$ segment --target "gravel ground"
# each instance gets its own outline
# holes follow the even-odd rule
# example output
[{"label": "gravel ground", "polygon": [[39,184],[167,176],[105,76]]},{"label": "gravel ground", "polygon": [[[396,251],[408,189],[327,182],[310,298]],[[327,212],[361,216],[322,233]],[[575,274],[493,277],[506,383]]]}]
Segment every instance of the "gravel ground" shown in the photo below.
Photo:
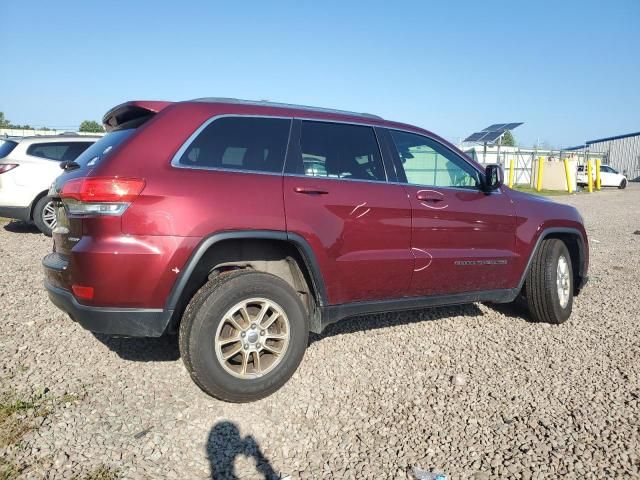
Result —
[{"label": "gravel ground", "polygon": [[144,340],[97,337],[77,326],[50,304],[43,289],[40,260],[51,248],[51,241],[27,227],[13,223],[0,226],[0,255],[2,259],[0,331],[1,386],[6,406],[11,399],[31,400],[3,421],[4,428],[26,426],[31,429],[0,446],[0,467],[26,478],[234,478],[277,478],[407,478],[411,466],[446,473],[449,478],[640,478],[640,334],[640,235],[632,233],[640,228],[640,185],[633,184],[626,190],[557,198],[581,209],[591,240],[591,281],[575,302],[573,317],[561,327],[529,323],[512,310],[477,304],[347,320],[312,338],[302,365],[286,386],[265,400],[245,405],[226,404],[207,397],[192,383],[181,362],[175,338]]}]

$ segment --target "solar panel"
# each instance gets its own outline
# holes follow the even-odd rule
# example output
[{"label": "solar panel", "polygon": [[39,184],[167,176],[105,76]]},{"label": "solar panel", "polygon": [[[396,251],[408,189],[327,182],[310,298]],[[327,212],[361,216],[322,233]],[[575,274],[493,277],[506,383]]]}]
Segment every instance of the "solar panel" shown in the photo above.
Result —
[{"label": "solar panel", "polygon": [[488,131],[486,132],[493,131],[497,131],[502,129],[507,125],[509,124],[494,124],[482,130],[483,131]]},{"label": "solar panel", "polygon": [[499,139],[506,131],[512,130],[523,124],[522,122],[518,123],[509,123],[493,124],[483,130],[474,133],[465,139],[464,142],[493,143]]},{"label": "solar panel", "polygon": [[476,132],[464,140],[467,141],[474,141],[472,142],[478,141],[487,133],[485,132]]},{"label": "solar panel", "polygon": [[522,122],[518,123],[513,123],[505,124],[507,125],[503,128],[506,130],[512,130],[523,124]]},{"label": "solar panel", "polygon": [[507,130],[502,130],[500,131],[495,131],[489,132],[481,139],[484,144],[484,142],[488,143],[492,143],[499,139],[506,131]]}]

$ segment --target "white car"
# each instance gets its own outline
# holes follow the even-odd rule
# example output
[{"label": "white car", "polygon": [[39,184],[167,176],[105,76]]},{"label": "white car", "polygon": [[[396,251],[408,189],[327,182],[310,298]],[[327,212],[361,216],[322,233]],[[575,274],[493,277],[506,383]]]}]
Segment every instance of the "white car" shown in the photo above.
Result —
[{"label": "white car", "polygon": [[7,138],[0,140],[0,217],[5,217],[34,222],[38,229],[49,236],[56,223],[55,211],[47,196],[48,189],[57,176],[62,173],[61,162],[74,160],[99,138],[76,135],[24,137],[19,139]]},{"label": "white car", "polygon": [[[603,164],[600,168],[601,187],[617,187],[623,190],[627,185],[627,179],[625,175],[621,174],[616,170],[608,165]],[[584,165],[579,165],[577,172],[577,183],[580,185],[587,185],[587,167]],[[592,176],[593,184],[595,187],[595,166],[592,170]]]}]

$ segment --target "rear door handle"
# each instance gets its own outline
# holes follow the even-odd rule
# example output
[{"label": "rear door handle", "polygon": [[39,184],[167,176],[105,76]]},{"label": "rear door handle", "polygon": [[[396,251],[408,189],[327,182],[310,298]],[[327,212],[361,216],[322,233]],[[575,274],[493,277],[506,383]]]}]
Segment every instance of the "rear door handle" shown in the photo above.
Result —
[{"label": "rear door handle", "polygon": [[315,187],[295,187],[294,190],[297,193],[312,195],[321,195],[328,194],[329,192],[325,190]]}]

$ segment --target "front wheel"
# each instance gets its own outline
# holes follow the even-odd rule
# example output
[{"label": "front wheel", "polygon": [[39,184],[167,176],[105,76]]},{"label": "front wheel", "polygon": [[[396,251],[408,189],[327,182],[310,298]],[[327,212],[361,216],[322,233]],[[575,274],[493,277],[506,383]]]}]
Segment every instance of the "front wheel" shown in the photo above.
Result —
[{"label": "front wheel", "polygon": [[208,394],[222,400],[233,402],[249,402],[268,396],[282,386],[296,370],[303,357],[308,339],[308,327],[306,311],[295,291],[280,278],[270,274],[251,271],[239,271],[217,275],[204,286],[193,298],[185,311],[180,328],[179,337],[180,351],[185,365],[195,383]]},{"label": "front wheel", "polygon": [[54,205],[50,198],[45,196],[39,199],[34,208],[33,213],[33,220],[37,228],[43,233],[48,236],[52,236],[52,230],[56,227],[57,223]]},{"label": "front wheel", "polygon": [[627,181],[626,179],[622,179],[621,183],[620,183],[618,188],[621,189],[625,189],[627,185]]},{"label": "front wheel", "polygon": [[525,295],[529,311],[534,321],[555,324],[559,324],[565,322],[571,314],[573,301],[573,272],[570,254],[564,242],[558,239],[543,240],[535,253],[525,283]]}]

